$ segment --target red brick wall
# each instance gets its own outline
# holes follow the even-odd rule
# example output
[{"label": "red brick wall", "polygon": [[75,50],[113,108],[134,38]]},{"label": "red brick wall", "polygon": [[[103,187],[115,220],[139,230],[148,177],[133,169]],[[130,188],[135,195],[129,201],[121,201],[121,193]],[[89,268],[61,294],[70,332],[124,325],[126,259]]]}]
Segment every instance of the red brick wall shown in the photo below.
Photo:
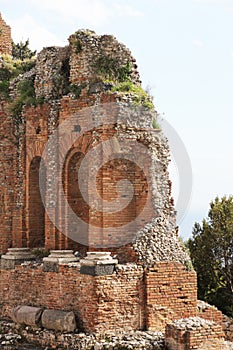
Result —
[{"label": "red brick wall", "polygon": [[[44,247],[45,243],[45,210],[43,202],[41,196],[39,183],[40,165],[41,167],[41,171],[45,177],[46,175],[46,171],[43,159],[40,157],[34,157],[30,165],[29,176],[29,191],[28,195],[29,207],[29,229],[28,231],[29,245],[31,248],[40,247]],[[47,184],[44,183],[44,190]],[[45,193],[45,189],[43,192]]]},{"label": "red brick wall", "polygon": [[100,331],[122,329],[137,329],[144,328],[145,319],[144,312],[143,275],[143,271],[141,267],[125,267],[110,276],[94,277],[80,274],[77,268],[65,266],[59,266],[59,273],[51,272],[43,272],[41,266],[32,268],[28,266],[17,266],[15,270],[2,270],[0,276],[0,289],[1,311],[2,315],[10,315],[10,311],[14,305],[23,305],[42,306],[53,309],[74,310],[80,319],[83,326],[87,331]]},{"label": "red brick wall", "polygon": [[12,213],[15,206],[14,199],[14,191],[16,184],[16,178],[15,163],[17,156],[17,151],[15,146],[16,140],[14,133],[14,124],[12,119],[7,112],[9,106],[1,101],[0,102],[0,169],[0,254],[4,253],[12,244]]},{"label": "red brick wall", "polygon": [[206,306],[201,307],[200,308],[198,304],[198,316],[207,320],[213,321],[221,325],[222,325],[223,317],[222,312],[215,307],[207,304],[206,302],[205,305]]},{"label": "red brick wall", "polygon": [[147,328],[150,330],[163,330],[166,324],[174,320],[187,317],[196,316],[197,310],[197,296],[196,273],[193,271],[187,271],[184,265],[179,263],[165,262],[158,262],[153,268],[149,269],[148,273],[146,276],[146,287],[147,309]]},{"label": "red brick wall", "polygon": [[12,44],[11,33],[11,29],[2,18],[0,12],[0,54],[5,54],[12,55]]},{"label": "red brick wall", "polygon": [[[3,107],[1,112],[3,121],[1,135],[6,135],[6,121],[9,122],[9,131],[4,139],[2,156],[2,167],[9,167],[12,184],[6,188],[11,192],[13,214],[7,209],[7,217],[3,212],[0,218],[0,227],[2,224],[0,248],[4,254],[9,246],[18,247],[24,246],[35,247],[45,245],[45,249],[68,249],[79,250],[84,254],[88,248],[68,238],[68,231],[72,225],[66,208],[59,202],[54,212],[54,217],[60,217],[64,222],[66,236],[56,228],[43,210],[38,185],[38,167],[34,167],[33,162],[41,158],[50,133],[49,126],[49,119],[52,113],[51,106],[45,104],[37,107],[28,107],[24,109],[25,126],[22,124],[23,136],[20,141],[21,149],[14,141],[14,117],[8,117]],[[112,240],[111,252],[119,254],[119,260],[123,262],[137,261],[137,256],[130,244],[125,243],[131,242],[137,230],[136,226],[126,232],[122,231],[118,237],[114,232],[114,228],[134,220],[143,207],[147,197],[151,195],[148,189],[149,185],[143,171],[133,164],[126,160],[111,161],[97,172],[97,188],[105,200],[115,200],[117,195],[116,184],[122,179],[128,179],[132,181],[135,192],[131,203],[124,209],[117,213],[102,213],[88,207],[85,202],[80,206],[80,198],[74,198],[78,190],[76,166],[74,161],[75,153],[80,152],[85,155],[93,146],[107,140],[117,134],[113,124],[95,130],[88,131],[77,140],[68,154],[64,166],[63,186],[69,203],[76,214],[91,224],[86,235],[90,250],[96,250],[96,245],[100,250],[102,245],[110,246],[108,239]],[[77,101],[66,97],[62,99],[60,112],[56,112],[55,128],[57,122],[61,123],[82,108],[93,105],[94,97],[84,93]],[[87,115],[81,114],[78,121],[81,128],[90,128],[90,122]],[[104,237],[101,228],[104,227],[113,228],[112,237]],[[101,94],[102,103],[114,101],[114,96]],[[3,204],[9,207],[8,199],[9,193],[4,198]],[[66,147],[66,140],[62,140],[60,147],[61,151]],[[117,115],[117,109],[110,110],[111,116]],[[12,172],[12,165],[10,159],[15,162],[15,172]],[[4,188],[1,193],[5,191],[6,183],[4,178],[2,182]],[[2,176],[9,170],[3,168]],[[16,206],[17,199],[20,198],[20,205]],[[6,142],[12,136],[11,144]],[[99,135],[99,139],[95,138],[94,133]],[[120,242],[123,236],[126,242]],[[144,164],[148,169],[151,164]],[[72,174],[72,167],[76,169]],[[93,188],[89,188],[90,194]],[[115,249],[116,245],[121,247]],[[135,225],[140,224],[135,221]]]},{"label": "red brick wall", "polygon": [[167,349],[172,350],[189,350],[200,349],[205,350],[209,349],[214,350],[225,349],[225,348],[221,342],[224,336],[220,325],[214,323],[212,324],[196,327],[194,325],[192,328],[188,327],[188,320],[187,323],[187,329],[185,326],[181,329],[182,328],[177,328],[175,324],[168,324],[166,327],[165,338]]},{"label": "red brick wall", "polygon": [[135,329],[164,330],[166,324],[179,318],[194,316],[196,312],[196,306],[195,273],[186,271],[180,264],[172,263],[158,263],[155,268],[144,274],[142,267],[134,265],[119,265],[114,275],[94,277],[80,274],[77,267],[59,266],[59,272],[43,272],[41,266],[34,267],[26,266],[17,266],[15,270],[2,270],[0,277],[0,289],[1,313],[8,316],[12,307],[23,304],[65,310],[74,310],[79,317],[85,329],[89,331],[101,331],[122,329],[126,330]]}]

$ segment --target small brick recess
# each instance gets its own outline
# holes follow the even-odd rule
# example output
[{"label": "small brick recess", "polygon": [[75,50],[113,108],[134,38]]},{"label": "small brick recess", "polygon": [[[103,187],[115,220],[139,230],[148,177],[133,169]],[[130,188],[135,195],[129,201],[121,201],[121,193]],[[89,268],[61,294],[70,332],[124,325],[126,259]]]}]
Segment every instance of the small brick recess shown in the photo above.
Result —
[{"label": "small brick recess", "polygon": [[11,30],[10,26],[8,26],[2,17],[1,12],[0,15],[0,55],[12,55],[12,45]]}]

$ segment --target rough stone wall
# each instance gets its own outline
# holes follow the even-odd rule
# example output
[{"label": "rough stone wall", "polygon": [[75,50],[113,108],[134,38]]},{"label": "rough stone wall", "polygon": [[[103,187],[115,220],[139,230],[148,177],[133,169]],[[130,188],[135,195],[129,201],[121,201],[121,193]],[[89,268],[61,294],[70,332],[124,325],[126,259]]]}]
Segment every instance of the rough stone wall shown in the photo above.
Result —
[{"label": "rough stone wall", "polygon": [[[130,76],[132,81],[139,84],[140,80],[137,68],[136,61],[132,56],[130,51],[126,47],[126,46],[118,42],[114,36],[108,35],[99,36],[95,34],[95,32],[87,30],[80,30],[68,38],[71,46],[70,71],[70,82],[73,84],[83,84],[98,81],[102,81],[104,76],[106,79],[105,73],[106,68],[110,68],[109,71],[115,69],[114,65],[120,67],[130,64],[131,68]],[[110,75],[108,80],[112,80],[114,77]]]},{"label": "rough stone wall", "polygon": [[70,47],[50,47],[48,48],[44,48],[38,55],[36,63],[35,74],[35,92],[37,98],[44,98],[47,100],[53,100],[66,95],[69,82],[69,55]]},{"label": "rough stone wall", "polygon": [[8,26],[2,17],[0,12],[0,55],[12,55],[12,43],[11,34],[11,30],[10,26]]},{"label": "rough stone wall", "polygon": [[184,265],[179,263],[165,262],[156,263],[153,268],[150,268],[146,276],[146,293],[147,315],[147,326],[149,330],[163,330],[167,324],[173,320],[194,316],[197,314],[197,304],[196,306],[197,296],[196,273],[193,271],[187,271]]}]

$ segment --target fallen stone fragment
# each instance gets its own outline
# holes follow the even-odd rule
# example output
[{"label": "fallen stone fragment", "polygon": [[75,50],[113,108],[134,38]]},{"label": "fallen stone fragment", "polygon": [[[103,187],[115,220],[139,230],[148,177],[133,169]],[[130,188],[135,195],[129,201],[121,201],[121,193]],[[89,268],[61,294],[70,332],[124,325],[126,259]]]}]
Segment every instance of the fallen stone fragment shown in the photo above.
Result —
[{"label": "fallen stone fragment", "polygon": [[69,312],[57,310],[45,310],[42,315],[42,325],[44,328],[65,332],[73,332],[77,328],[76,323],[75,316],[73,312]]},{"label": "fallen stone fragment", "polygon": [[24,324],[27,325],[40,327],[41,325],[41,317],[43,310],[42,308],[27,306],[18,306],[13,309],[11,314],[12,320],[16,323]]}]

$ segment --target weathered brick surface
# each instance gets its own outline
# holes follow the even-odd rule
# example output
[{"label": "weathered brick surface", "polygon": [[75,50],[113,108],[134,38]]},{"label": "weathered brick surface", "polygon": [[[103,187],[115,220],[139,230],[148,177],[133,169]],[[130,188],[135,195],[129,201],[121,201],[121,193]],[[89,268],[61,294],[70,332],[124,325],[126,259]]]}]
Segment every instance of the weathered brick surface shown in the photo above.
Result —
[{"label": "weathered brick surface", "polygon": [[77,267],[59,265],[59,272],[43,272],[42,266],[36,266],[32,264],[25,266],[16,266],[15,270],[2,270],[0,277],[0,296],[2,303],[2,314],[9,315],[12,308],[20,304],[62,310],[74,310],[84,328],[90,331],[106,332],[107,330],[134,329],[164,330],[167,323],[183,317],[194,316],[196,311],[195,291],[195,273],[187,271],[176,263],[160,263],[148,272],[135,264],[118,265],[113,275],[97,276],[81,275]]},{"label": "weathered brick surface", "polygon": [[63,266],[59,266],[59,272],[43,272],[42,266],[33,267],[20,265],[14,270],[2,270],[0,277],[0,288],[1,314],[10,316],[12,308],[18,305],[42,306],[49,309],[68,310],[73,310],[79,319],[81,325],[85,330],[94,332],[95,331],[103,332],[109,330],[126,329],[130,330],[143,329],[145,325],[145,310],[143,284],[143,269],[134,265],[123,266],[117,270],[117,272],[110,276],[95,277],[87,275],[81,275],[76,267]]},{"label": "weathered brick surface", "polygon": [[204,319],[216,322],[217,323],[220,325],[222,325],[223,319],[223,315],[221,311],[219,310],[214,306],[208,304],[202,301],[198,300],[197,307],[198,312],[198,316]]},{"label": "weathered brick surface", "polygon": [[[3,104],[1,119],[8,122],[9,135],[16,135],[8,146],[6,132],[1,128],[0,133],[3,140],[2,147],[5,154],[1,154],[2,168],[2,176],[11,176],[11,183],[1,182],[6,188],[1,193],[8,192],[3,199],[3,206],[8,207],[7,213],[3,210],[0,216],[1,233],[0,252],[4,254],[9,246],[34,248],[43,246],[47,249],[69,249],[78,250],[84,255],[87,250],[106,249],[118,254],[119,262],[138,262],[145,266],[153,266],[155,261],[171,260],[183,262],[189,258],[180,245],[176,232],[175,214],[168,173],[169,151],[167,142],[160,131],[152,129],[152,122],[156,115],[156,110],[142,110],[128,105],[135,101],[131,93],[118,93],[107,90],[104,80],[110,75],[114,79],[130,79],[135,84],[140,85],[140,80],[135,60],[128,49],[109,35],[99,36],[92,32],[78,30],[70,39],[70,45],[64,48],[51,47],[43,50],[38,56],[35,68],[21,76],[11,83],[11,97],[17,96],[17,84],[24,79],[34,80],[36,98],[47,101],[36,107],[24,107],[20,116],[9,115],[6,111],[6,104]],[[136,164],[137,153],[135,157],[135,162],[124,159],[124,146],[121,152],[122,156],[108,161],[98,170],[96,178],[97,191],[106,202],[120,201],[127,196],[122,180],[126,179],[132,183],[133,193],[131,201],[119,211],[106,212],[96,208],[93,201],[88,205],[82,197],[77,172],[83,158],[93,149],[107,141],[115,138],[115,144],[111,153],[119,155],[117,144],[121,141],[131,141],[135,144],[139,143],[145,147],[145,154],[141,155],[141,167]],[[61,131],[60,138],[49,145],[48,155],[44,157],[43,152],[49,138],[64,121],[68,132]],[[85,172],[88,181],[88,199],[94,194],[91,170],[95,160],[94,156]],[[47,211],[44,210],[39,187],[39,169],[43,166],[42,173],[46,174],[41,190],[45,195]],[[69,206],[77,217],[88,224],[83,226],[75,221]],[[76,129],[82,131],[82,135],[76,140]],[[63,191],[67,201],[62,200]],[[130,153],[135,154],[133,145]],[[9,160],[12,156],[13,168]],[[143,210],[143,215],[139,220],[139,215]],[[54,180],[58,186],[53,186]],[[12,198],[8,199],[10,191]],[[98,158],[103,159],[104,154]]]},{"label": "weathered brick surface", "polygon": [[12,53],[12,43],[11,34],[11,30],[10,26],[8,26],[2,17],[0,12],[0,55],[2,54],[6,54],[11,55]]},{"label": "weathered brick surface", "polygon": [[[94,33],[80,31],[70,37],[70,45],[65,48],[46,48],[39,54],[35,69],[19,77],[11,85],[11,97],[17,97],[17,83],[25,79],[33,79],[36,97],[41,99],[42,105],[24,107],[20,116],[10,115],[6,102],[1,103],[0,114],[0,186],[1,192],[0,217],[0,253],[5,253],[10,246],[19,247],[78,250],[83,256],[89,250],[110,250],[117,258],[120,263],[137,263],[133,265],[120,265],[112,276],[95,277],[80,274],[77,267],[59,266],[59,272],[44,272],[41,266],[18,266],[12,271],[1,270],[0,278],[0,299],[2,303],[2,314],[9,315],[11,308],[20,304],[60,310],[74,310],[85,330],[102,332],[119,329],[164,329],[166,323],[177,318],[196,315],[196,276],[194,272],[188,272],[183,264],[190,259],[181,246],[177,235],[174,205],[171,195],[171,185],[168,172],[169,154],[168,144],[161,131],[151,128],[157,114],[155,110],[136,108],[135,104],[139,97],[129,93],[110,92],[105,80],[112,71],[119,75],[127,69],[127,78],[140,87],[140,80],[135,61],[130,52],[112,36],[98,36]],[[130,180],[133,189],[131,201],[119,211],[107,212],[85,202],[81,192],[81,187],[77,173],[85,156],[98,146],[102,147],[98,160],[102,160],[109,150],[101,145],[112,139],[110,147],[112,158],[99,167],[95,179],[97,191],[102,199],[110,203],[125,198],[127,192],[121,180]],[[85,172],[89,199],[94,193],[92,180],[95,159],[91,157]],[[45,211],[39,188],[39,168],[45,175],[41,185],[46,203]],[[144,152],[138,156],[134,149],[136,144],[144,145]],[[47,145],[49,139],[60,126],[58,137]],[[133,143],[120,149],[119,144],[126,140]],[[73,220],[75,215],[89,225],[83,225]],[[135,157],[135,163],[124,156],[131,152]],[[117,63],[118,73],[115,69],[113,63]],[[78,130],[83,132],[77,139]],[[140,157],[141,167],[136,163]],[[43,153],[48,145],[47,155]],[[65,201],[61,200],[64,192]],[[145,210],[145,203],[149,203]],[[74,215],[69,210],[70,206]],[[138,215],[143,211],[143,216]]]},{"label": "weathered brick surface", "polygon": [[150,268],[146,277],[146,292],[147,314],[147,328],[150,330],[163,330],[166,324],[173,320],[175,320],[186,317],[196,316],[197,312],[196,303],[197,303],[196,274],[194,271],[187,271],[184,265],[177,263],[165,262],[161,262],[156,264],[153,268]]},{"label": "weathered brick surface", "polygon": [[15,146],[16,140],[14,134],[14,122],[7,112],[8,108],[7,104],[0,101],[0,169],[0,254],[8,249],[12,244],[12,225],[13,217],[12,213],[15,206],[14,199],[14,190],[16,182],[15,162],[17,155],[17,149]]},{"label": "weathered brick surface", "polygon": [[210,321],[206,321],[200,318],[192,318],[188,319],[183,319],[173,323],[168,324],[166,327],[165,338],[165,342],[168,350],[191,350],[196,349],[200,350],[205,349],[217,350],[222,349],[226,349],[222,341],[223,341],[224,334],[220,325]]}]

